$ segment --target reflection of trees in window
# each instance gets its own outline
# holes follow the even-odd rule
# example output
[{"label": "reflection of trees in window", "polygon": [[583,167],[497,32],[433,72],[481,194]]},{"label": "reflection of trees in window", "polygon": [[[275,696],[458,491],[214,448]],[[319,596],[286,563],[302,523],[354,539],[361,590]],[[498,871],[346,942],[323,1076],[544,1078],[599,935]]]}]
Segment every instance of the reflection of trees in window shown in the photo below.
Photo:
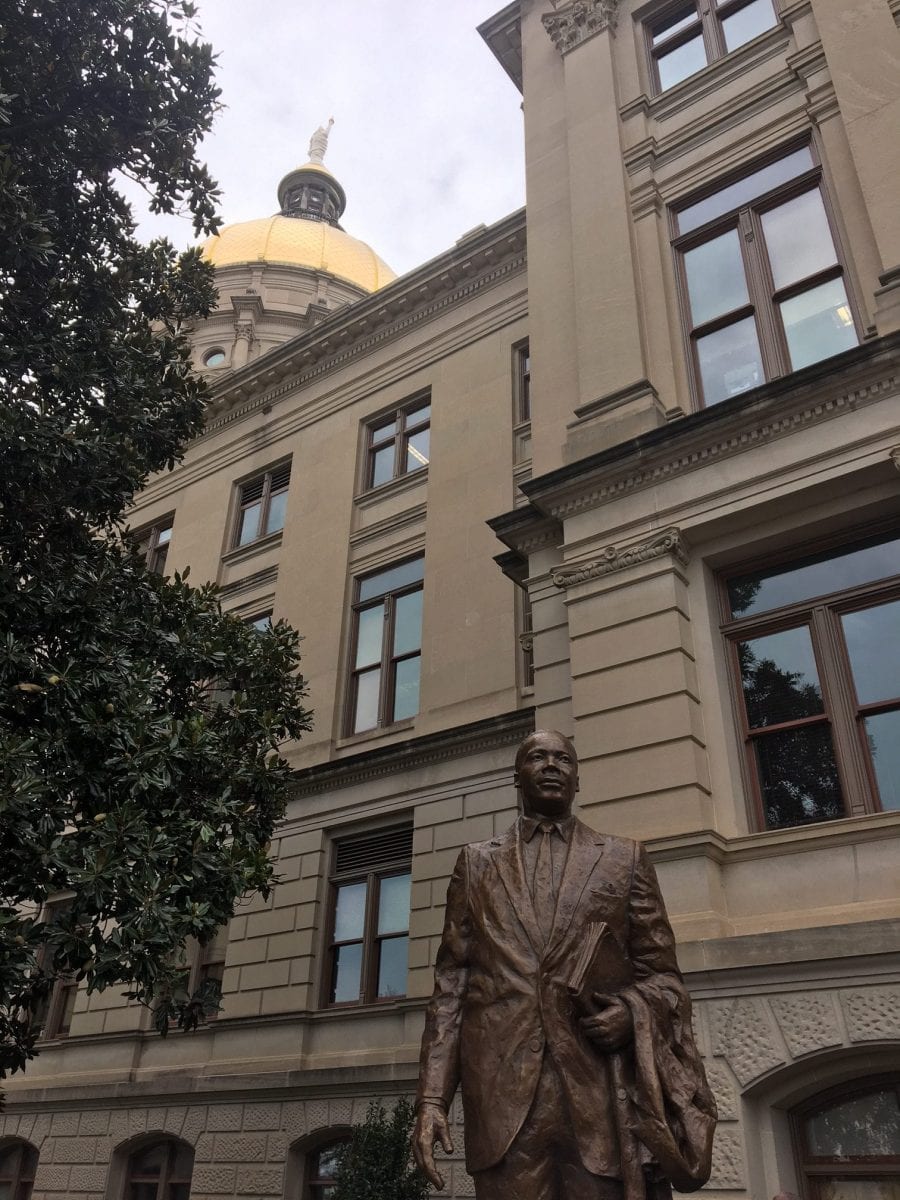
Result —
[{"label": "reflection of trees in window", "polygon": [[795,1120],[800,1162],[806,1182],[806,1193],[816,1200],[895,1200],[900,1194],[900,1081],[894,1078],[833,1092],[827,1100],[820,1098],[804,1108]]},{"label": "reflection of trees in window", "polygon": [[[734,649],[749,767],[763,825],[780,828],[878,809],[900,809],[900,638],[899,538],[883,536],[861,546],[842,548],[788,565],[736,576],[727,582],[726,590],[732,621],[725,627]],[[894,571],[894,579],[879,579],[886,566]]]},{"label": "reflection of trees in window", "polygon": [[306,1185],[306,1200],[332,1200],[335,1194],[335,1180],[339,1164],[339,1155],[347,1139],[343,1138],[319,1148],[307,1156]]}]

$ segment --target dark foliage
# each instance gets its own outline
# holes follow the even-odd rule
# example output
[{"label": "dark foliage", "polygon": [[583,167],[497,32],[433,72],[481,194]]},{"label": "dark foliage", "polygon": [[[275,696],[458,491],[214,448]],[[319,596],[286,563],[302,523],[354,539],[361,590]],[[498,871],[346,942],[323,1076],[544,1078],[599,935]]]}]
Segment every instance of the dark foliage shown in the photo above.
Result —
[{"label": "dark foliage", "polygon": [[[120,173],[142,182],[156,211],[188,211],[198,233],[215,229],[216,188],[196,155],[218,105],[211,49],[196,38],[192,5],[145,0],[0,0],[0,473],[0,1071],[20,1070],[35,1048],[34,1015],[56,978],[75,975],[92,990],[123,984],[134,998],[154,1005],[159,1029],[196,1024],[205,1001],[185,996],[181,949],[187,939],[209,940],[243,895],[273,884],[266,848],[282,806],[288,769],[277,747],[308,728],[296,634],[284,624],[262,635],[221,613],[214,591],[151,575],[129,547],[124,522],[129,504],[151,473],[171,467],[204,424],[204,388],[190,370],[187,330],[215,301],[212,273],[196,252],[178,256],[165,241],[145,246],[135,241],[130,211],[116,187]],[[52,926],[39,920],[41,904],[58,895],[72,897],[71,908]]]},{"label": "dark foliage", "polygon": [[340,1152],[334,1200],[425,1200],[429,1195],[429,1185],[413,1164],[410,1155],[410,1136],[414,1120],[414,1109],[408,1099],[402,1097],[388,1113],[380,1102],[371,1102],[364,1123],[354,1127],[350,1140]]}]

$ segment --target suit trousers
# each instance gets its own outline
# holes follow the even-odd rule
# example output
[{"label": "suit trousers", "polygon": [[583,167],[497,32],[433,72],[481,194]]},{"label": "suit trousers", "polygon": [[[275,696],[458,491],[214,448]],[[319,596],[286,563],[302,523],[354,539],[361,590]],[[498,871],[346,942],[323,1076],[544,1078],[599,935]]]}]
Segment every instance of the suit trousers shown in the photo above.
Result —
[{"label": "suit trousers", "polygon": [[583,1166],[573,1134],[557,1069],[550,1054],[545,1051],[540,1077],[533,1102],[525,1121],[505,1156],[496,1165],[474,1174],[476,1200],[623,1200],[624,1192],[621,1180],[592,1174]]}]

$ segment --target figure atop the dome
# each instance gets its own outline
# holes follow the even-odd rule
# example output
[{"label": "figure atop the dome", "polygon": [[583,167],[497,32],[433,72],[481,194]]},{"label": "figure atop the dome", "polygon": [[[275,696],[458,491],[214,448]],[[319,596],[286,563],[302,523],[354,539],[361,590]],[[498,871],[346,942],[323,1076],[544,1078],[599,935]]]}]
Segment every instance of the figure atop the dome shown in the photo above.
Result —
[{"label": "figure atop the dome", "polygon": [[320,125],[311,136],[308,150],[310,163],[322,164],[327,147],[329,134],[335,118],[330,117],[326,126]]}]

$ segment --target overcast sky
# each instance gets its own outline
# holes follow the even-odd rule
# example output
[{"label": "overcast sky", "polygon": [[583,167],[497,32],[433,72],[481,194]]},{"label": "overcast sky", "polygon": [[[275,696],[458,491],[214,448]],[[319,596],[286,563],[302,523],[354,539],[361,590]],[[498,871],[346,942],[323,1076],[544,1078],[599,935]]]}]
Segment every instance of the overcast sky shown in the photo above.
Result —
[{"label": "overcast sky", "polygon": [[[348,200],[342,223],[347,232],[367,242],[400,274],[445,250],[473,226],[498,220],[524,204],[521,97],[476,30],[476,26],[503,6],[503,0],[229,0],[199,0],[202,33],[219,55],[218,79],[225,107],[203,149],[210,168],[223,190],[221,213],[227,224],[277,212],[276,184],[291,168],[306,161],[310,134],[331,115],[335,118],[325,162],[345,188]],[[181,248],[193,241],[189,220],[145,218],[138,229],[143,238],[164,232]]]}]

